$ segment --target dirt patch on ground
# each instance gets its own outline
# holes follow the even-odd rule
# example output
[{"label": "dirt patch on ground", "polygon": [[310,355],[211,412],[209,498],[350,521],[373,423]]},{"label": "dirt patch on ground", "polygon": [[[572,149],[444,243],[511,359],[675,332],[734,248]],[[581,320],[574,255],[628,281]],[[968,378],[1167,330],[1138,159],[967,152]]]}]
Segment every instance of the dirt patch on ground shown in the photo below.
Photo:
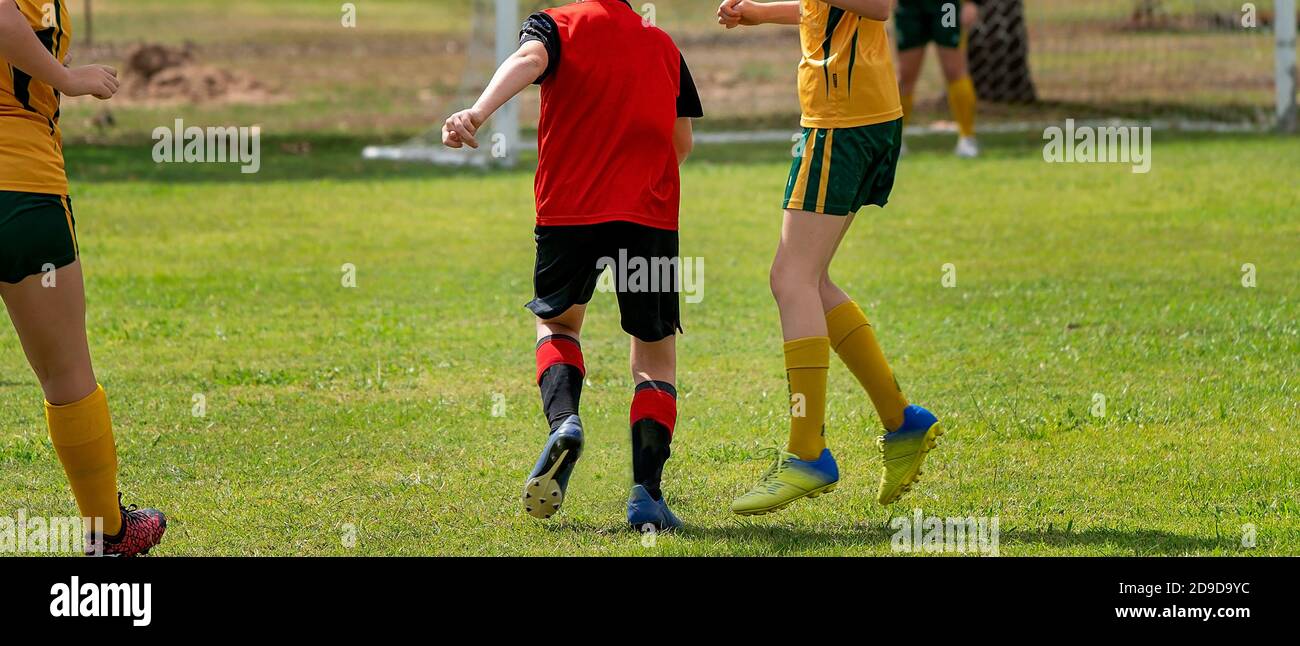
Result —
[{"label": "dirt patch on ground", "polygon": [[122,87],[119,97],[132,102],[147,103],[181,103],[203,105],[242,104],[263,104],[276,101],[281,94],[254,78],[240,73],[199,62],[196,48],[192,45],[173,47],[156,44],[139,44],[127,50],[122,75]]}]

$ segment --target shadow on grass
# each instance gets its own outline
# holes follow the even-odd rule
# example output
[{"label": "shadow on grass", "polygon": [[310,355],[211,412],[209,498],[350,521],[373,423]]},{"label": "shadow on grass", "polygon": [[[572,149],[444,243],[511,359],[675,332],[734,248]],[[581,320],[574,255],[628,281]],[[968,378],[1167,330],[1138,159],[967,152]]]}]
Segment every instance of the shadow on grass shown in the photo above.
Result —
[{"label": "shadow on grass", "polygon": [[1072,532],[1061,528],[1033,529],[1016,529],[1001,531],[1001,543],[1006,545],[1023,546],[1037,545],[1060,548],[1087,546],[1105,548],[1114,555],[1176,555],[1205,553],[1231,546],[1230,542],[1211,537],[1185,535],[1151,529],[1126,529],[1098,528]]},{"label": "shadow on grass", "polygon": [[[678,534],[684,539],[722,542],[716,555],[727,556],[727,545],[738,544],[759,545],[778,553],[870,546],[889,551],[895,530],[882,523],[833,523],[812,527],[798,527],[785,524],[761,524],[751,521],[737,521],[732,524],[709,526],[694,525],[689,522]],[[999,550],[1016,553],[1037,547],[1064,548],[1095,548],[1098,553],[1105,556],[1202,554],[1231,547],[1231,542],[1210,537],[1192,536],[1151,529],[1123,529],[1101,528],[1073,531],[1060,528],[1031,529],[1012,528],[999,531]],[[546,527],[551,531],[559,533],[594,533],[602,535],[633,534],[633,530],[623,523],[599,525],[590,523],[563,521]]]}]

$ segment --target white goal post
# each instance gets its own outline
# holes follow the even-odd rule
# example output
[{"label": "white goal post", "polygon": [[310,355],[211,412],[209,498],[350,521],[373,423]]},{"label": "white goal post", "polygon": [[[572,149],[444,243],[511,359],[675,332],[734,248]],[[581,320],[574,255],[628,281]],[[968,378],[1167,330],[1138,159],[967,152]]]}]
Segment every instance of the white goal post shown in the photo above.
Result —
[{"label": "white goal post", "polygon": [[[414,161],[451,166],[471,166],[483,168],[494,166],[512,167],[518,162],[520,149],[533,147],[521,141],[519,98],[515,98],[499,109],[479,135],[480,149],[451,150],[441,146],[441,122],[428,131],[402,144],[386,146],[366,146],[362,153],[363,158],[369,160]],[[493,42],[490,51],[481,52],[483,58],[491,55],[497,67],[518,49],[520,24],[519,0],[491,0],[493,14],[490,26],[485,25],[480,6],[489,4],[481,0],[470,5],[474,27],[466,45],[468,62],[474,61],[476,41],[491,38]],[[486,84],[485,79],[473,79],[472,85]]]},{"label": "white goal post", "polygon": [[1276,34],[1276,56],[1275,71],[1277,95],[1276,108],[1276,126],[1280,132],[1295,132],[1297,124],[1297,39],[1296,0],[1276,0],[1275,30]]},{"label": "white goal post", "polygon": [[[498,66],[511,56],[519,47],[519,32],[521,25],[518,13],[518,0],[496,0],[495,23],[495,60]],[[495,133],[504,137],[505,155],[500,162],[507,166],[512,166],[517,162],[521,136],[519,99],[515,97],[500,109],[494,117],[493,129]]]}]

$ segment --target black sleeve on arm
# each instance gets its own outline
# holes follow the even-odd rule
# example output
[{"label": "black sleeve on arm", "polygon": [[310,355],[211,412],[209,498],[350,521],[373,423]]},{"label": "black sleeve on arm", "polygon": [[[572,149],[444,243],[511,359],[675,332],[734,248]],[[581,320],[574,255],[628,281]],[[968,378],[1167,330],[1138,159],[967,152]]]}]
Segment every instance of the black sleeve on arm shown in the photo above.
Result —
[{"label": "black sleeve on arm", "polygon": [[561,44],[558,26],[550,15],[543,12],[538,12],[529,16],[522,28],[520,34],[520,45],[530,41],[538,41],[544,45],[548,54],[548,67],[533,83],[539,85],[554,73],[558,66],[560,60]]},{"label": "black sleeve on arm", "polygon": [[676,107],[678,118],[700,118],[704,117],[701,101],[691,73],[683,56],[681,56],[679,90]]}]

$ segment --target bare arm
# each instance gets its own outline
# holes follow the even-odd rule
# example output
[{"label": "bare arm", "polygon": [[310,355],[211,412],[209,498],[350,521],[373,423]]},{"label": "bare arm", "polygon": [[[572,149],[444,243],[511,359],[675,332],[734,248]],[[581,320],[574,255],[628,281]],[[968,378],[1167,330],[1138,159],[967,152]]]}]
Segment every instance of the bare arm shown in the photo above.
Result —
[{"label": "bare arm", "polygon": [[888,20],[892,14],[894,0],[820,0],[826,3],[853,13],[868,19],[883,22]]},{"label": "bare arm", "polygon": [[549,62],[548,52],[540,41],[527,41],[509,58],[498,69],[489,84],[473,107],[456,113],[447,119],[443,128],[443,144],[452,148],[461,148],[465,145],[478,149],[478,143],[475,136],[479,127],[507,102],[539,78],[547,69]]},{"label": "bare arm", "polygon": [[684,117],[676,119],[673,136],[673,145],[677,155],[679,165],[684,162],[693,150],[693,128],[692,119]]},{"label": "bare arm", "polygon": [[111,98],[118,89],[117,72],[108,66],[93,65],[69,69],[63,66],[39,41],[30,25],[13,0],[0,0],[0,57],[35,79],[44,83],[69,96],[93,95],[101,99]]},{"label": "bare arm", "polygon": [[739,26],[752,26],[764,24],[798,25],[801,19],[800,1],[757,2],[753,0],[724,0],[718,9],[718,22],[729,29]]}]

